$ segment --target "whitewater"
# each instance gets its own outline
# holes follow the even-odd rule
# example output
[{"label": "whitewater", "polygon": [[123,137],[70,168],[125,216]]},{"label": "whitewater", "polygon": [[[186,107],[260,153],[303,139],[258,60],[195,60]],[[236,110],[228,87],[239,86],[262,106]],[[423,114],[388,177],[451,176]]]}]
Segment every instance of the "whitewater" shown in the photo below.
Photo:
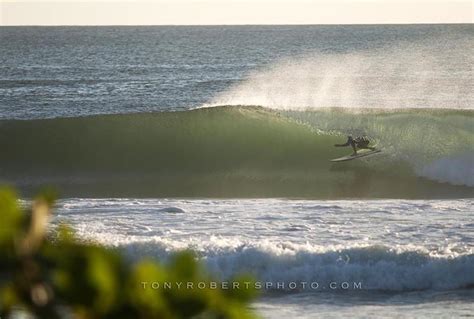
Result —
[{"label": "whitewater", "polygon": [[[282,311],[300,318],[326,317],[337,309],[352,305],[351,318],[366,317],[366,307],[373,307],[373,317],[390,317],[396,314],[406,317],[429,318],[436,311],[447,311],[454,317],[469,314],[474,308],[472,303],[474,280],[474,203],[473,199],[415,201],[399,200],[339,201],[324,201],[269,199],[218,200],[214,199],[66,199],[59,202],[53,226],[65,222],[70,224],[81,238],[95,241],[122,252],[132,261],[145,256],[165,262],[174,252],[191,249],[218,281],[230,281],[239,274],[249,274],[263,285],[269,283],[273,285],[260,291],[262,296],[254,307],[267,318],[278,318]],[[317,289],[310,289],[310,283],[318,283]],[[277,289],[277,283],[285,283],[285,287]],[[423,314],[424,307],[434,307]],[[294,282],[298,289],[287,287]],[[302,283],[308,283],[306,289],[301,288]],[[282,310],[281,303],[290,305]],[[431,304],[432,300],[438,300],[438,304]]]}]

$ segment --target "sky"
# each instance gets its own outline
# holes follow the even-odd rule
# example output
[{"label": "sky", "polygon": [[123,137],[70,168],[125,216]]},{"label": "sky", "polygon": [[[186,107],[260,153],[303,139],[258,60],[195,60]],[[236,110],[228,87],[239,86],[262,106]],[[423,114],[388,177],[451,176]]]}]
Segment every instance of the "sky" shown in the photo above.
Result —
[{"label": "sky", "polygon": [[79,1],[75,0],[0,0],[0,25],[198,25],[271,24],[365,24],[384,23],[388,24],[409,23],[473,23],[473,0],[121,0],[102,0],[98,1],[88,0]]}]

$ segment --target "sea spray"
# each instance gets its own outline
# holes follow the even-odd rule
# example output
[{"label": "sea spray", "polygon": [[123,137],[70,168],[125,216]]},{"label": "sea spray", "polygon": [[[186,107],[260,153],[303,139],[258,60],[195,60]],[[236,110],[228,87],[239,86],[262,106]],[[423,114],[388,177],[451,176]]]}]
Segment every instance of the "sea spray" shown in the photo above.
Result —
[{"label": "sea spray", "polygon": [[[328,54],[318,53],[301,55],[285,58],[250,72],[245,79],[216,96],[208,105],[257,105],[271,108],[289,110],[305,110],[325,107],[397,109],[402,108],[427,108],[472,109],[474,104],[473,82],[472,71],[468,66],[472,64],[471,57],[464,53],[472,50],[472,45],[466,39],[454,41],[451,45],[457,48],[453,50],[443,44],[417,45],[400,42],[397,47],[387,48],[383,47],[366,51],[345,52]],[[455,65],[449,61],[465,61]]]}]

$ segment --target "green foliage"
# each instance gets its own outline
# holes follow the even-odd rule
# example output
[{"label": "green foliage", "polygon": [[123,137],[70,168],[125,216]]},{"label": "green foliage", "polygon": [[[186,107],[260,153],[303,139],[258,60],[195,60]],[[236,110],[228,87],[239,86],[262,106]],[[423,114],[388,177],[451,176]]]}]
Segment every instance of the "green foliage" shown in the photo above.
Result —
[{"label": "green foliage", "polygon": [[18,205],[15,192],[11,189],[7,188],[0,188],[0,244],[5,244],[13,239],[19,227],[23,217]]},{"label": "green foliage", "polygon": [[[55,236],[46,236],[46,224],[55,196],[51,191],[42,194],[36,198],[29,212],[21,209],[14,191],[3,187],[0,191],[0,318],[7,318],[14,309],[23,309],[39,318],[173,318],[254,318],[253,314],[247,308],[248,303],[256,293],[250,288],[244,288],[243,282],[250,282],[249,278],[240,278],[234,282],[242,282],[239,288],[224,289],[220,286],[212,287],[211,283],[216,283],[200,266],[191,252],[183,252],[176,255],[169,264],[163,265],[151,260],[143,260],[133,264],[128,263],[117,251],[107,249],[92,243],[86,243],[76,240],[72,230],[64,225],[60,225]],[[166,288],[166,283],[172,284],[171,288]],[[182,283],[179,287],[175,283]]]}]

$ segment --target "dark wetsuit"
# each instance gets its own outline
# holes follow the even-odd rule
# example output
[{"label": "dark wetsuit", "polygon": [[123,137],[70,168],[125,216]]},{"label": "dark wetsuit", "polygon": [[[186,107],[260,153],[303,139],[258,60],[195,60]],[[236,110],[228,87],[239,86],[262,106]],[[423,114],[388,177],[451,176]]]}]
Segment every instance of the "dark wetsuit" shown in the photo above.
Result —
[{"label": "dark wetsuit", "polygon": [[370,142],[368,138],[364,137],[357,137],[354,139],[350,136],[348,136],[348,141],[344,144],[335,144],[336,147],[339,147],[352,146],[355,156],[357,153],[357,149],[366,149],[375,150],[374,146],[373,148],[368,146]]}]

